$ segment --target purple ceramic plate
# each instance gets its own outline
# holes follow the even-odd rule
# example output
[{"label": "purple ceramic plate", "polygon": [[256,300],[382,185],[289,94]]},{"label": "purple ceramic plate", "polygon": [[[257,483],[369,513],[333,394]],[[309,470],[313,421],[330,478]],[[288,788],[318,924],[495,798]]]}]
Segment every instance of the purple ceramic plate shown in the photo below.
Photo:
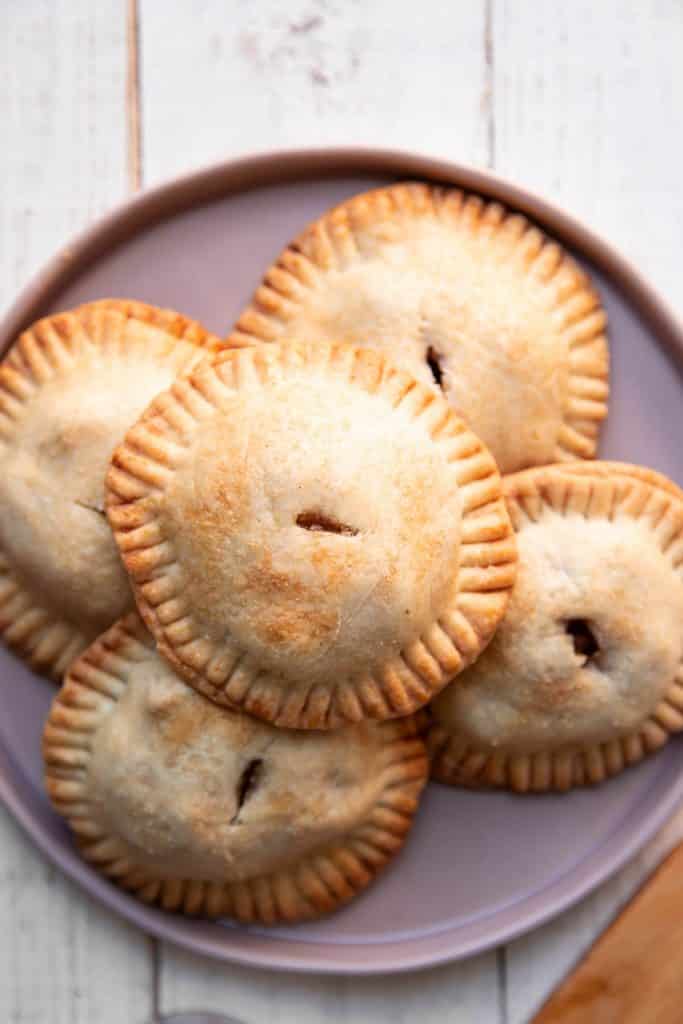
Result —
[{"label": "purple ceramic plate", "polygon": [[[369,973],[402,970],[462,957],[510,939],[564,909],[614,872],[655,833],[683,797],[683,745],[675,739],[658,755],[596,790],[521,798],[505,793],[472,793],[431,785],[404,852],[365,896],[337,915],[319,924],[267,930],[183,919],[140,904],[91,871],[77,856],[66,829],[50,809],[41,784],[40,733],[54,687],[0,651],[0,795],[45,854],[93,896],[149,932],[198,952],[253,965],[325,972]],[[611,249],[570,218],[531,195],[489,174],[393,151],[329,150],[271,154],[215,166],[134,198],[63,250],[22,295],[0,325],[0,352],[11,342],[19,329],[45,313],[101,296],[132,297],[181,310],[225,334],[271,259],[304,224],[347,195],[400,178],[422,177],[470,188],[522,209],[573,250],[597,281],[609,313],[613,362],[611,412],[601,445],[602,456],[650,465],[683,484],[683,331],[641,278]]]}]

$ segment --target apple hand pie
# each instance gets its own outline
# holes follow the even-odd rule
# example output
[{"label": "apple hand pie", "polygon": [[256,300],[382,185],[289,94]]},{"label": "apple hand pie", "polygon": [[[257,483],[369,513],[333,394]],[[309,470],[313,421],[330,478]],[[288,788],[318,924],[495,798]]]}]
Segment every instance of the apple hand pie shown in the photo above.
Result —
[{"label": "apple hand pie", "polygon": [[293,732],[273,727],[210,702],[180,680],[157,653],[138,616],[131,614],[112,628],[73,663],[48,717],[43,739],[47,790],[56,809],[69,822],[85,859],[112,880],[144,901],[187,913],[269,924],[309,919],[331,912],[352,899],[402,847],[428,774],[428,761],[414,718],[384,723],[364,722],[333,733]]},{"label": "apple hand pie", "polygon": [[600,782],[665,744],[669,735],[683,727],[683,492],[655,471],[616,463],[597,462],[550,466],[520,473],[504,479],[506,499],[517,534],[520,566],[508,610],[493,640],[477,662],[434,701],[430,743],[436,779],[456,784],[507,786],[519,791],[557,789]]},{"label": "apple hand pie", "polygon": [[133,604],[130,589],[104,513],[104,480],[112,450],[154,396],[220,342],[196,323],[176,313],[133,301],[104,300],[40,320],[21,335],[0,365],[0,636],[35,668],[60,679],[71,659]]}]

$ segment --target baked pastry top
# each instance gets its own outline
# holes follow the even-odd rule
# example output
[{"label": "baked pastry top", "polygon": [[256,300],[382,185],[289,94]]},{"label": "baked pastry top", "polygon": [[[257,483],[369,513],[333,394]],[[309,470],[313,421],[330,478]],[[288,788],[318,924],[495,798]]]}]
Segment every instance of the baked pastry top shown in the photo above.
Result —
[{"label": "baked pastry top", "polygon": [[500,492],[500,479],[492,456],[443,399],[374,351],[343,345],[291,343],[226,351],[178,382],[152,405],[115,452],[109,477],[107,511],[133,585],[138,606],[162,653],[185,679],[210,698],[289,728],[332,728],[367,717],[382,719],[407,714],[419,707],[478,654],[504,611],[516,564],[514,537]]},{"label": "baked pastry top", "polygon": [[655,471],[614,463],[599,462],[551,466],[514,475],[503,480],[508,505],[517,533],[520,567],[508,610],[491,644],[474,665],[436,699],[430,740],[436,776],[444,781],[468,784],[508,785],[520,790],[555,788],[600,781],[665,743],[669,734],[683,727],[683,492]]},{"label": "baked pastry top", "polygon": [[113,627],[73,663],[51,709],[43,737],[47,787],[54,805],[74,830],[84,857],[109,877],[144,900],[173,910],[268,923],[308,919],[337,908],[358,893],[400,848],[409,829],[428,770],[425,748],[413,718],[384,723],[361,723],[333,733],[294,732],[278,729],[210,702],[182,682],[158,655],[138,616],[132,613]]},{"label": "baked pastry top", "polygon": [[132,604],[129,584],[104,514],[104,477],[113,449],[153,397],[219,342],[198,324],[174,312],[131,301],[105,300],[41,319],[21,335],[0,365],[0,636],[36,668],[60,677],[71,659]]},{"label": "baked pastry top", "polygon": [[519,214],[477,196],[417,182],[387,187],[352,197],[314,222],[280,254],[233,329],[229,341],[242,344],[290,337],[313,341],[342,341],[373,345],[407,368],[417,379],[442,392],[489,448],[505,474],[530,466],[595,456],[600,421],[607,414],[608,368],[605,312],[587,276],[559,246]]}]

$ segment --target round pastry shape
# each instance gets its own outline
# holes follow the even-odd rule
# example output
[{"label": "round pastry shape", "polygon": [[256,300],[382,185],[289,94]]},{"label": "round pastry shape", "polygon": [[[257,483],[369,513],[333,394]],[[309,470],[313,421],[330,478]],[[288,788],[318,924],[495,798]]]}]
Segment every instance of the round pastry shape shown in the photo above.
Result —
[{"label": "round pastry shape", "polygon": [[0,365],[0,636],[35,668],[60,678],[72,658],[133,604],[126,575],[104,514],[104,479],[113,449],[154,396],[219,342],[198,324],[174,312],[127,300],[105,300],[41,319],[21,335]]},{"label": "round pastry shape", "polygon": [[549,466],[521,473],[504,479],[505,494],[518,539],[519,571],[506,614],[494,638],[479,660],[435,700],[429,740],[435,777],[444,782],[475,786],[507,786],[519,791],[558,789],[602,781],[662,746],[683,724],[683,491],[652,470],[616,463],[599,462]]},{"label": "round pastry shape", "polygon": [[96,641],[71,667],[48,717],[43,740],[47,787],[54,806],[72,827],[84,857],[104,874],[145,901],[190,914],[231,917],[268,924],[314,918],[340,907],[362,890],[403,845],[428,774],[426,752],[413,718],[384,723],[361,723],[331,734],[280,730],[209,702],[179,679],[157,653],[139,618],[132,613]]},{"label": "round pastry shape", "polygon": [[516,551],[496,466],[488,451],[442,398],[372,350],[343,345],[292,343],[236,349],[219,354],[154,402],[115,453],[108,479],[108,515],[133,585],[138,606],[162,653],[189,683],[214,700],[284,727],[328,729],[366,718],[386,719],[414,712],[479,653],[502,615],[514,576]]},{"label": "round pastry shape", "polygon": [[232,343],[276,340],[283,336],[371,344],[398,361],[422,382],[443,393],[493,453],[503,474],[531,466],[595,456],[600,422],[607,414],[608,360],[605,312],[586,275],[563,250],[521,215],[475,195],[422,183],[404,183],[357,195],[321,217],[285,249],[270,269],[229,336]]}]

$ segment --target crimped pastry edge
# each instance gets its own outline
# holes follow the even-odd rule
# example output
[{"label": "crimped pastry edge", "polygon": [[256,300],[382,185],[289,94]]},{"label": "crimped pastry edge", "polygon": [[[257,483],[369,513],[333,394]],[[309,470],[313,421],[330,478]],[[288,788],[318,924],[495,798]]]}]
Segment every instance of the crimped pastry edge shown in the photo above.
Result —
[{"label": "crimped pastry edge", "polygon": [[592,459],[596,455],[600,423],[608,414],[609,351],[605,334],[607,315],[587,275],[561,246],[521,214],[491,200],[461,190],[419,182],[404,182],[355,195],[322,215],[289,244],[267,270],[249,305],[242,311],[226,340],[231,346],[277,341],[293,315],[300,311],[302,301],[325,273],[364,260],[362,245],[356,240],[356,232],[380,218],[435,217],[464,227],[469,233],[485,233],[492,239],[504,239],[508,258],[521,260],[527,271],[545,284],[557,277],[561,298],[547,315],[562,317],[562,332],[567,342],[569,362],[568,390],[553,461]]}]

